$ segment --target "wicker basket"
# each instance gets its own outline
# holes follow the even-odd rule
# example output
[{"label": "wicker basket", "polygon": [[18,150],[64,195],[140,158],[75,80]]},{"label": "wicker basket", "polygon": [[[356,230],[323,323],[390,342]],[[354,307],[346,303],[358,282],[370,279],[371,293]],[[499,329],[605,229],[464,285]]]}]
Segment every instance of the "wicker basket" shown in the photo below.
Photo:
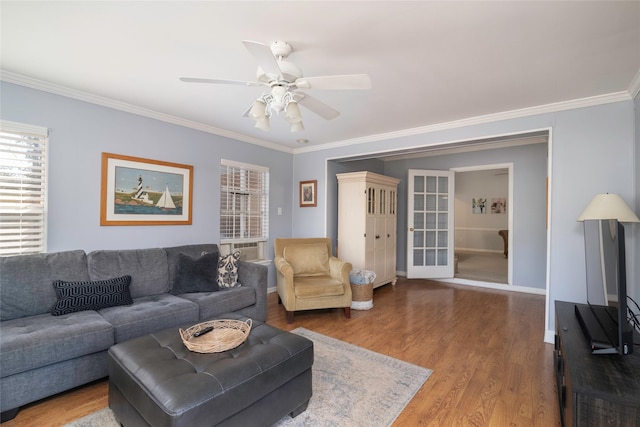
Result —
[{"label": "wicker basket", "polygon": [[[185,330],[179,329],[182,340],[184,344],[190,351],[200,353],[214,353],[226,351],[235,348],[244,342],[247,338],[251,329],[252,321],[250,318],[245,322],[237,320],[222,319],[204,322],[192,326]],[[212,330],[200,336],[196,337],[194,335],[208,328],[212,328]]]},{"label": "wicker basket", "polygon": [[373,296],[373,283],[367,283],[369,284],[357,285],[351,284],[352,296],[352,301],[367,301],[372,300]]}]

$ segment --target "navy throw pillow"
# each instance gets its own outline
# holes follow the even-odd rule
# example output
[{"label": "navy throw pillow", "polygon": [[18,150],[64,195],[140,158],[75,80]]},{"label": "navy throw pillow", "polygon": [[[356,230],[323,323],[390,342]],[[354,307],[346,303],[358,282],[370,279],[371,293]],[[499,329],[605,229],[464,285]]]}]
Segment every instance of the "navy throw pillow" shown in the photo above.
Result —
[{"label": "navy throw pillow", "polygon": [[218,252],[212,252],[203,255],[196,260],[187,255],[180,253],[178,256],[178,264],[174,286],[171,293],[175,295],[198,292],[214,292],[220,290],[216,280],[218,260]]},{"label": "navy throw pillow", "polygon": [[133,302],[130,291],[131,276],[127,275],[120,277],[111,279],[95,281],[80,281],[72,282],[57,280],[53,282],[53,286],[56,293],[57,300],[52,308],[51,313],[53,316],[57,316],[85,310],[98,310],[104,308],[123,305],[131,305]]}]

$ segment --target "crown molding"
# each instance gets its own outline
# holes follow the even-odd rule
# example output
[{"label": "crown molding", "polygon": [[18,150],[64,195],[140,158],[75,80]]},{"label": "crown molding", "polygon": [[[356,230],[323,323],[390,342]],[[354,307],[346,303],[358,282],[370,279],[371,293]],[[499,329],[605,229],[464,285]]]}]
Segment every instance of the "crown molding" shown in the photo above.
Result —
[{"label": "crown molding", "polygon": [[631,100],[633,99],[627,91],[613,93],[554,103],[474,117],[404,130],[373,135],[314,146],[293,149],[295,154],[331,149],[383,140],[387,140],[427,133],[501,121],[505,120],[574,109]]},{"label": "crown molding", "polygon": [[628,91],[632,99],[636,98],[640,92],[640,68],[631,82]]},{"label": "crown molding", "polygon": [[537,106],[474,117],[431,125],[372,135],[313,146],[297,148],[292,148],[257,138],[159,112],[59,85],[3,70],[0,70],[0,80],[38,90],[79,100],[185,127],[291,154],[297,154],[332,149],[384,140],[388,140],[433,132],[518,118],[624,101],[633,100],[640,92],[640,69],[633,80],[628,91],[624,91]]},{"label": "crown molding", "polygon": [[257,138],[200,123],[175,116],[147,109],[130,104],[59,85],[3,70],[0,70],[0,80],[11,83],[82,101],[91,103],[161,121],[244,142],[292,154],[294,149]]}]

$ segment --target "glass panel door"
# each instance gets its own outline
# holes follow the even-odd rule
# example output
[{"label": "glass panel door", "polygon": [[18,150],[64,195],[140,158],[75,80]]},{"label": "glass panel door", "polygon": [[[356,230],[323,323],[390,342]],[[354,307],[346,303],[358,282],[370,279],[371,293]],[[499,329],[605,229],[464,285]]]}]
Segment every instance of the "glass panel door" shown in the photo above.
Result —
[{"label": "glass panel door", "polygon": [[408,235],[407,278],[452,278],[454,274],[454,242],[453,238],[454,180],[454,172],[446,171],[409,170],[408,189]]}]

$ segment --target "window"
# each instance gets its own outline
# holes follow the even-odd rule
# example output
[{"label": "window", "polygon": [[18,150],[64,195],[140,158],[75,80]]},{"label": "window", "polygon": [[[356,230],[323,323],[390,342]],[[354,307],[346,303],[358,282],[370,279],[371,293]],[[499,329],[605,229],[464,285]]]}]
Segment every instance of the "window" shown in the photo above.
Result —
[{"label": "window", "polygon": [[46,252],[46,161],[47,129],[0,120],[0,256]]},{"label": "window", "polygon": [[237,250],[241,250],[241,260],[260,260],[265,258],[265,244],[268,237],[268,204],[269,172],[268,168],[225,160],[221,160],[220,187],[220,215],[221,253],[226,254]]}]

